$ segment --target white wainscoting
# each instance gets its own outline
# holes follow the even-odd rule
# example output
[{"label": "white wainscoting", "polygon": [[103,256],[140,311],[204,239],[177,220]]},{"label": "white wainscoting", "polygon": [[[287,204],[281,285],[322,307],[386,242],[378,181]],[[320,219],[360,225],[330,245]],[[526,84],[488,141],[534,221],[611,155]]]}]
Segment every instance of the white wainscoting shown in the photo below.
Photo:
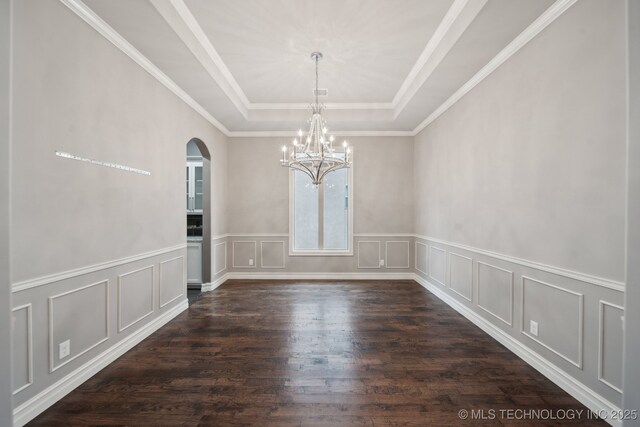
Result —
[{"label": "white wainscoting", "polygon": [[[583,337],[584,321],[583,294],[525,276],[522,276],[521,287],[521,305],[520,310],[522,318],[521,325],[521,333],[537,343],[581,369],[583,361]],[[539,331],[537,337],[527,331],[529,324],[528,320],[534,320],[539,323]],[[568,354],[566,347],[573,347],[573,354]],[[538,286],[538,291],[529,290],[532,286]],[[537,302],[531,303],[528,298],[535,298]],[[537,308],[537,313],[529,313]],[[567,299],[573,300],[568,303]]]},{"label": "white wainscoting", "polygon": [[[622,310],[624,285],[613,280],[598,278],[577,272],[507,256],[450,242],[416,235],[415,248],[426,245],[430,256],[446,252],[448,256],[448,275],[444,286],[442,273],[422,270],[417,261],[415,267],[416,280],[441,299],[484,330],[592,410],[616,411],[622,404],[621,382]],[[471,288],[472,300],[459,296],[460,284],[464,284],[465,296]],[[538,321],[538,335],[534,336],[530,331],[530,320]],[[443,262],[429,260],[430,268]],[[469,280],[469,264],[473,270]],[[615,426],[621,423],[608,419]]]},{"label": "white wainscoting", "polygon": [[415,241],[414,249],[415,253],[415,257],[414,264],[417,271],[422,273],[426,276],[428,276],[428,246],[421,242]]},{"label": "white wainscoting", "polygon": [[261,268],[276,269],[285,269],[285,242],[281,240],[280,241],[272,240],[262,240],[260,243],[260,262]]},{"label": "white wainscoting", "polygon": [[33,288],[67,280],[72,278],[118,267],[123,265],[135,263],[135,262],[159,256],[186,248],[186,243],[178,245],[123,258],[66,271],[13,283],[12,284],[12,292],[14,293],[27,290]]},{"label": "white wainscoting", "polygon": [[[417,274],[415,280],[440,299],[480,328],[565,391],[582,403],[592,411],[597,413],[603,410],[605,414],[619,413],[621,409],[619,404],[614,403],[575,378],[566,371],[543,357],[522,343],[507,332],[476,312],[469,306],[456,299],[445,290]],[[612,420],[610,416],[606,421],[616,427],[623,426],[619,420]]]},{"label": "white wainscoting", "polygon": [[477,306],[483,310],[511,327],[513,326],[513,319],[514,277],[513,271],[505,269],[483,262],[477,261]]},{"label": "white wainscoting", "polygon": [[214,245],[214,256],[213,254],[214,262],[214,276],[219,274],[227,269],[227,242],[223,241]]},{"label": "white wainscoting", "polygon": [[118,320],[118,334],[154,313],[154,290],[155,266],[151,265],[119,275],[118,278],[117,300]]},{"label": "white wainscoting", "polygon": [[[21,357],[12,366],[20,374],[14,388],[14,418],[16,426],[22,426],[59,399],[187,307],[185,292],[186,286],[186,273],[184,269],[185,243],[167,248],[12,284],[13,315],[18,317],[15,339],[19,339],[18,353],[13,358]],[[59,359],[59,344],[70,339],[70,355]],[[163,309],[159,310],[161,281],[155,276],[155,271],[161,271],[163,291]],[[168,267],[177,267],[178,273],[170,274]],[[182,293],[183,300],[179,302],[175,296]],[[133,305],[124,304],[125,299]],[[39,344],[43,351],[37,351]]]},{"label": "white wainscoting", "polygon": [[26,401],[14,407],[14,427],[22,427],[37,416],[115,360],[163,326],[187,308],[189,303],[185,300],[179,304],[172,307],[154,319],[106,350],[79,366],[59,380],[53,383]]},{"label": "white wainscoting", "polygon": [[186,258],[183,255],[160,262],[159,265],[159,305],[161,309],[179,298],[184,296],[185,292],[186,272],[184,259]]},{"label": "white wainscoting", "polygon": [[623,377],[623,373],[622,369],[623,363],[623,325],[624,307],[600,299],[599,304],[599,320],[598,371],[598,377],[599,381],[621,394],[623,393],[622,387]]},{"label": "white wainscoting", "polygon": [[[13,327],[12,346],[13,396],[24,390],[33,384],[33,327],[32,304],[28,303],[12,309]],[[23,316],[22,321],[18,316]],[[24,375],[23,379],[19,375]]]},{"label": "white wainscoting", "polygon": [[[621,398],[615,376],[607,366],[615,363],[615,349],[609,352],[608,338],[616,328],[615,321],[622,303],[623,287],[617,282],[513,258],[442,241],[430,240],[416,235],[414,272],[385,273],[376,262],[377,271],[367,272],[358,271],[362,264],[356,255],[350,271],[317,272],[274,271],[256,272],[229,271],[210,285],[215,288],[229,279],[257,278],[264,279],[414,279],[590,408],[594,410],[606,409],[611,411],[619,409]],[[582,333],[591,339],[584,340],[584,357],[583,370],[522,334],[522,324],[517,328],[504,328],[504,321],[491,316],[479,315],[484,311],[465,298],[457,298],[451,282],[467,283],[466,276],[457,277],[454,271],[467,269],[466,256],[475,267],[472,272],[477,272],[477,265],[506,266],[503,270],[512,272],[512,278],[525,276],[585,295],[583,319],[596,319],[585,324]],[[34,383],[16,395],[15,421],[18,426],[23,425],[111,361],[187,307],[186,299],[164,310],[156,310],[155,314],[129,328],[120,341],[118,336],[113,337],[113,342],[103,353],[87,352],[93,358],[81,365],[76,363],[86,358],[77,359],[69,364],[71,369],[62,380],[54,382],[47,378],[36,378]],[[13,286],[15,310],[31,302],[29,298],[41,295],[35,291],[51,287],[53,291],[48,296],[79,288],[77,283],[70,288],[64,288],[67,279],[91,273],[90,277],[108,276],[113,284],[118,276],[146,265],[128,266],[147,258],[138,256],[118,262],[112,262],[24,282]],[[161,271],[161,265],[176,259],[170,257],[173,251],[181,250],[184,258],[184,246],[156,252],[154,265]],[[433,263],[431,252],[445,255],[443,261],[439,257],[435,263],[442,269],[434,275],[443,281],[437,285],[427,279]],[[370,247],[379,262],[381,245],[395,236],[371,236]],[[477,274],[472,280],[472,295],[477,297],[478,287],[486,285],[487,277],[481,279]],[[605,315],[599,318],[597,312],[601,301]],[[522,297],[521,288],[514,290],[512,285],[512,295]],[[219,249],[226,255],[226,241],[220,243]],[[183,269],[180,287],[185,287],[186,277]],[[522,311],[511,318],[521,322]],[[418,262],[422,255],[419,248],[424,248],[424,263]],[[512,304],[512,310],[522,310],[521,306]],[[213,271],[222,272],[220,263]],[[231,239],[236,235],[224,235],[224,239]],[[256,234],[256,239],[270,237]],[[41,355],[33,354],[34,360]],[[538,288],[529,284],[530,289]]]},{"label": "white wainscoting", "polygon": [[452,252],[449,252],[449,288],[454,292],[460,296],[471,302],[473,298],[473,262],[472,258]]},{"label": "white wainscoting", "polygon": [[429,277],[435,282],[441,285],[446,287],[446,251],[438,247],[433,246],[429,245]]},{"label": "white wainscoting", "polygon": [[378,240],[360,240],[357,244],[357,269],[380,269],[381,249],[381,242]]},{"label": "white wainscoting", "polygon": [[[49,315],[48,319],[49,335],[49,372],[52,373],[83,355],[109,339],[109,279],[87,285],[56,295],[49,297]],[[67,339],[71,340],[71,353],[63,360],[58,358],[58,345]],[[69,313],[74,313],[70,318]],[[93,289],[99,287],[103,289]],[[88,336],[91,332],[92,336]]]},{"label": "white wainscoting", "polygon": [[387,240],[385,243],[385,252],[386,268],[391,269],[406,269],[410,268],[410,242],[407,240]]},{"label": "white wainscoting", "polygon": [[[216,236],[218,242],[223,239],[230,244],[231,265],[225,272],[229,274],[244,273],[241,277],[287,277],[305,275],[319,277],[354,277],[354,273],[362,278],[369,273],[358,273],[362,270],[377,270],[385,278],[400,277],[401,271],[412,272],[413,246],[413,234],[355,234],[353,243],[354,251],[353,255],[318,254],[291,255],[288,250],[288,234],[259,233],[245,234],[232,234]],[[218,284],[222,270],[215,268],[214,282]],[[214,283],[202,285],[205,291],[215,288]],[[253,258],[253,266],[248,262]],[[246,269],[256,270],[251,272]],[[271,270],[282,270],[277,272]],[[382,260],[385,265],[381,265]]]},{"label": "white wainscoting", "polygon": [[256,268],[257,252],[257,241],[239,241],[233,240],[232,245],[232,268],[249,268],[253,269]]}]

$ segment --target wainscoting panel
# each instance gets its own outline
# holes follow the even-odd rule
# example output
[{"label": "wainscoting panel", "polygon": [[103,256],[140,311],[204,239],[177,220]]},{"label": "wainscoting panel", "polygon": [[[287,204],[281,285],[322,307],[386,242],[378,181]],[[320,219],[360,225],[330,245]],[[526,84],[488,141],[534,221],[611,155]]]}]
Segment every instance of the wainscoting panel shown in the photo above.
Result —
[{"label": "wainscoting panel", "polygon": [[[524,335],[576,366],[582,369],[583,350],[582,345],[584,320],[583,315],[583,295],[579,293],[554,285],[523,276],[522,281],[522,296],[521,300],[522,326],[521,330]],[[538,334],[536,337],[530,330],[530,321],[538,322]]]},{"label": "wainscoting panel", "polygon": [[166,260],[159,263],[159,304],[161,308],[183,296],[185,292],[186,274],[184,256],[180,256]]},{"label": "wainscoting panel", "polygon": [[[174,246],[31,279],[12,285],[12,297],[15,331],[13,335],[14,409],[14,426],[21,427],[63,396],[188,307],[185,294],[186,286],[185,263],[186,243]],[[70,340],[69,355],[60,358],[60,343]],[[166,307],[159,311],[160,302]]]},{"label": "wainscoting panel", "polygon": [[257,248],[257,241],[233,241],[232,246],[232,264],[233,268],[256,268]]},{"label": "wainscoting panel", "polygon": [[[49,361],[50,373],[67,364],[109,339],[109,281],[105,280],[49,297]],[[70,341],[70,354],[63,358],[59,358],[59,345],[68,340]]]},{"label": "wainscoting panel", "polygon": [[449,254],[449,285],[452,291],[471,302],[473,297],[473,261],[471,258],[451,252]]},{"label": "wainscoting panel", "polygon": [[[624,298],[624,283],[533,261],[523,259],[445,240],[415,235],[416,279],[431,292],[503,344],[592,410],[617,410],[622,404],[621,382],[622,310]],[[442,287],[442,273],[425,271],[419,264],[420,250],[425,247],[437,247],[440,251],[428,250],[434,254],[444,251],[448,254],[447,287]],[[471,301],[458,295],[459,289],[468,292],[469,275],[468,264],[473,264],[472,271]],[[531,335],[530,320],[538,321],[538,336]],[[442,264],[429,259],[427,265]]]},{"label": "wainscoting panel", "polygon": [[513,272],[482,262],[477,262],[477,306],[487,313],[503,322],[509,326],[513,326],[513,311],[514,285]]},{"label": "wainscoting panel", "polygon": [[33,383],[33,338],[32,315],[32,304],[27,304],[14,308],[12,311],[13,332],[12,337],[12,362],[13,384],[13,393],[14,395],[24,390]]},{"label": "wainscoting panel", "polygon": [[443,286],[446,286],[446,251],[438,247],[433,246],[429,246],[429,276],[434,282]]},{"label": "wainscoting panel", "polygon": [[227,269],[227,242],[223,241],[214,245],[214,252],[213,256],[214,262],[213,274],[215,275],[219,274]]},{"label": "wainscoting panel", "polygon": [[410,268],[410,245],[409,241],[394,241],[390,240],[386,242],[385,247],[386,257],[385,255],[386,268],[393,269],[406,269]]},{"label": "wainscoting panel", "polygon": [[118,332],[121,332],[153,313],[154,309],[154,266],[150,265],[118,276]]},{"label": "wainscoting panel", "polygon": [[265,240],[260,242],[261,264],[261,268],[280,269],[285,269],[285,241],[269,241]]},{"label": "wainscoting panel", "polygon": [[599,346],[598,369],[598,379],[603,383],[617,392],[622,394],[622,385],[623,323],[624,307],[601,300],[599,303],[600,310],[599,317]]},{"label": "wainscoting panel", "polygon": [[381,249],[381,245],[380,241],[358,241],[357,248],[357,265],[358,269],[380,269]]},{"label": "wainscoting panel", "polygon": [[199,242],[187,242],[187,253],[186,262],[188,271],[199,272],[199,274],[194,274],[192,277],[188,278],[188,284],[201,285],[203,278],[202,271],[203,273],[203,244]]},{"label": "wainscoting panel", "polygon": [[421,242],[415,241],[415,269],[419,272],[425,275],[428,275],[428,262],[427,257],[428,249],[427,245]]}]

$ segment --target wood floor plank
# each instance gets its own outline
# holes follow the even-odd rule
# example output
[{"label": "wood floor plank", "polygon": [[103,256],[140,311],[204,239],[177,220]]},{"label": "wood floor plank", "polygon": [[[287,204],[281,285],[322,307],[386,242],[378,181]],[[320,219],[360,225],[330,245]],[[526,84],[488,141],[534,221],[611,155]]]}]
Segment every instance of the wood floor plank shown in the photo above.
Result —
[{"label": "wood floor plank", "polygon": [[412,281],[229,281],[215,291],[193,299],[190,308],[32,421],[31,426],[135,425],[140,426],[333,426],[576,425],[587,426],[606,425],[602,421],[586,419],[545,421],[496,418],[461,419],[458,414],[461,409],[487,412],[503,409],[588,410],[470,322]]}]

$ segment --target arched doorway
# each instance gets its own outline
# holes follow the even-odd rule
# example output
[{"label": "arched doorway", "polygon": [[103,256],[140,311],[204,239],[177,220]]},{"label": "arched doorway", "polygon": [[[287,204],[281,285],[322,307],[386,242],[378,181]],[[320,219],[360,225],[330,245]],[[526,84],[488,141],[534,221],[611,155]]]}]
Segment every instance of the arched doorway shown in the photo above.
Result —
[{"label": "arched doorway", "polygon": [[191,289],[201,289],[203,284],[210,282],[211,274],[211,180],[211,155],[205,143],[197,138],[193,138],[186,143],[186,196],[187,252],[187,286]]}]

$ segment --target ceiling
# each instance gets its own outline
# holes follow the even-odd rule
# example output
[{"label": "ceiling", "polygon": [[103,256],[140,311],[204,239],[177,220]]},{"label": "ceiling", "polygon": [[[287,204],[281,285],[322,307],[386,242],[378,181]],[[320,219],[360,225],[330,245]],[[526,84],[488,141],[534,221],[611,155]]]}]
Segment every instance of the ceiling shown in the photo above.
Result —
[{"label": "ceiling", "polygon": [[232,136],[289,135],[307,122],[314,83],[314,65],[309,55],[317,49],[324,54],[319,71],[320,87],[328,89],[328,96],[321,99],[327,106],[327,119],[333,132],[346,135],[367,134],[413,135],[428,124],[566,10],[576,0],[396,0],[83,0],[60,0],[226,134]]}]

